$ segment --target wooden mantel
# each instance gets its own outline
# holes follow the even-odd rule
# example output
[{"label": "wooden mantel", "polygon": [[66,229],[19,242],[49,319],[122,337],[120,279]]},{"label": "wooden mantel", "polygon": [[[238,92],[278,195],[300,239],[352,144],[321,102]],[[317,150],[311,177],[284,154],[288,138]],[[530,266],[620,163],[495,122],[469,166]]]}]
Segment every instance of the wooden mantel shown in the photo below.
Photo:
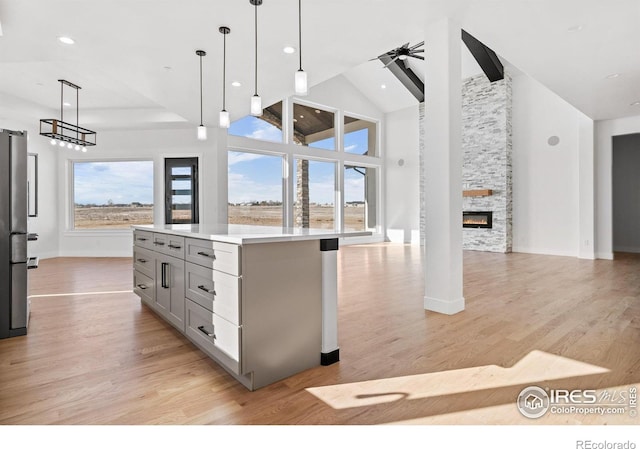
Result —
[{"label": "wooden mantel", "polygon": [[493,191],[490,189],[482,189],[480,190],[463,190],[463,197],[472,197],[485,196],[489,196],[493,194]]}]

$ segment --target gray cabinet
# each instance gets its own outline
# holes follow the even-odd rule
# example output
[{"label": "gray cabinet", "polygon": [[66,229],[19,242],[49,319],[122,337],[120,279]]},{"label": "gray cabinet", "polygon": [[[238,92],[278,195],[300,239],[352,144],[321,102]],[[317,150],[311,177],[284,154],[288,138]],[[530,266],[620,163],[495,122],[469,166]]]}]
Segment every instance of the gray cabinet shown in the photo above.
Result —
[{"label": "gray cabinet", "polygon": [[177,328],[184,332],[184,309],[185,305],[184,284],[184,261],[180,259],[162,254],[158,254],[156,258],[155,299],[155,307],[156,311]]},{"label": "gray cabinet", "polygon": [[251,391],[320,364],[321,342],[321,254],[317,241],[282,242],[241,245],[199,238],[185,237],[164,232],[141,231],[136,229],[134,233],[134,290],[149,307],[179,330],[193,343],[223,367],[235,378]]}]

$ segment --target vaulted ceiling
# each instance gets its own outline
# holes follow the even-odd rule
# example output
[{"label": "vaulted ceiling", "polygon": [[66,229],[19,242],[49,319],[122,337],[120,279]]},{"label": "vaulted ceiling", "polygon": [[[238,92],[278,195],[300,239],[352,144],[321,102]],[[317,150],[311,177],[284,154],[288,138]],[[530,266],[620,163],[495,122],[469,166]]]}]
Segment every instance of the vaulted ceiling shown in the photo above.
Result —
[{"label": "vaulted ceiling", "polygon": [[[60,88],[57,79],[66,79],[81,86],[80,97],[81,124],[97,129],[193,126],[199,122],[198,48],[208,51],[203,60],[205,123],[214,126],[222,101],[222,37],[217,28],[226,24],[232,30],[227,39],[227,81],[240,81],[242,87],[227,87],[227,108],[235,119],[247,114],[253,89],[254,48],[253,9],[248,0],[0,0],[0,118],[17,117],[30,120],[59,116]],[[308,72],[311,86],[343,73],[387,112],[405,105],[396,95],[381,91],[377,77],[384,76],[379,62],[366,61],[405,43],[423,41],[426,25],[447,15],[513,65],[533,77],[594,119],[614,118],[640,114],[640,107],[630,105],[640,99],[640,2],[633,0],[359,0],[303,0],[303,68]],[[258,90],[266,105],[293,94],[293,75],[298,66],[298,54],[284,54],[283,46],[297,47],[297,2],[293,0],[266,0],[258,9]],[[71,36],[76,42],[73,46],[59,43],[59,36]],[[367,93],[367,82],[376,88]]]}]

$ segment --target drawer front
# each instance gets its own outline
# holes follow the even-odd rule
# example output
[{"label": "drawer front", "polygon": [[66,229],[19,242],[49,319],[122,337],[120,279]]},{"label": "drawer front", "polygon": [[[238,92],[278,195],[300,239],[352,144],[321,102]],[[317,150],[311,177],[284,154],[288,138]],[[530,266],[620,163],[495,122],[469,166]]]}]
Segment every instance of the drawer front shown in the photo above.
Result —
[{"label": "drawer front", "polygon": [[186,261],[185,270],[186,275],[185,284],[186,289],[185,296],[211,312],[213,312],[214,292],[214,287],[213,270]]},{"label": "drawer front", "polygon": [[[239,333],[240,329],[235,326],[236,332],[235,336],[237,340],[236,345],[235,357],[233,357],[226,351],[220,347],[218,337],[213,320],[213,313],[207,310],[190,300],[186,300],[185,312],[186,328],[186,334],[188,338],[199,346],[204,352],[213,357],[232,371],[239,374],[241,370],[239,354]],[[226,329],[222,329],[221,335],[226,336],[228,332]]]},{"label": "drawer front", "polygon": [[153,233],[153,245],[155,250],[164,254],[177,258],[184,259],[185,249],[185,237],[159,233]]},{"label": "drawer front", "polygon": [[213,316],[213,320],[214,340],[215,346],[224,352],[234,360],[239,361],[240,335],[240,328],[237,326],[220,317],[214,313]]},{"label": "drawer front", "polygon": [[153,233],[148,231],[134,230],[134,245],[140,247],[149,249],[153,249]]},{"label": "drawer front", "polygon": [[134,293],[138,295],[146,304],[153,308],[154,308],[155,296],[155,284],[153,280],[148,276],[134,269],[134,280],[133,278],[134,286]]},{"label": "drawer front", "polygon": [[241,324],[240,317],[240,297],[241,279],[237,277],[186,262],[186,289],[185,296],[208,310],[213,312],[231,322],[237,326]]},{"label": "drawer front", "polygon": [[205,240],[187,238],[185,242],[186,246],[186,260],[193,263],[237,276],[240,275],[240,247],[236,245]]},{"label": "drawer front", "polygon": [[134,269],[144,274],[150,278],[155,278],[155,259],[154,252],[144,248],[136,246],[134,246],[133,251],[133,261]]}]

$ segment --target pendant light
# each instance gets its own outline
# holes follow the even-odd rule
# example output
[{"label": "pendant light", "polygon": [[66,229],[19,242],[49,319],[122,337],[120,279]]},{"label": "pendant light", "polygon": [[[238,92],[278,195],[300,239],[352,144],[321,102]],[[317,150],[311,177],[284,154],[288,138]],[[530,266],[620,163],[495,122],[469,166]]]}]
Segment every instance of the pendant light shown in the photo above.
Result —
[{"label": "pendant light", "polygon": [[257,25],[257,7],[262,4],[263,0],[249,0],[251,4],[255,6],[255,89],[254,94],[251,98],[251,102],[250,111],[251,115],[256,116],[261,116],[263,113],[261,97],[257,94],[257,75],[258,57],[257,48],[258,44]]},{"label": "pendant light", "polygon": [[200,115],[201,117],[200,124],[197,129],[197,136],[198,140],[207,140],[207,128],[203,124],[203,96],[202,91],[203,93],[202,86],[202,57],[207,55],[204,50],[196,50],[196,55],[198,55],[200,59]]},{"label": "pendant light", "polygon": [[219,32],[223,34],[223,106],[220,112],[219,117],[219,124],[220,128],[229,128],[230,122],[229,114],[226,110],[226,35],[230,33],[230,28],[223,26],[219,28]]},{"label": "pendant light", "polygon": [[301,0],[298,0],[299,5],[299,70],[295,74],[295,91],[296,95],[304,96],[308,94],[307,74],[302,68],[302,49],[301,40],[302,42],[301,33]]}]

